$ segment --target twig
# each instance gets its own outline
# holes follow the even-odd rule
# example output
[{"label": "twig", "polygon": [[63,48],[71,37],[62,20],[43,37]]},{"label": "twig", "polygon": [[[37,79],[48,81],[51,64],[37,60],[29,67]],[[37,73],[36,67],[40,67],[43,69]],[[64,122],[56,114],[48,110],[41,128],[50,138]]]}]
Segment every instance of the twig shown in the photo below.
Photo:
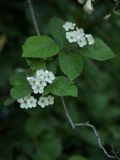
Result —
[{"label": "twig", "polygon": [[[76,127],[87,127],[92,129],[94,134],[95,134],[95,136],[97,140],[98,144],[100,148],[108,158],[113,159],[120,160],[120,159],[114,152],[114,155],[110,155],[106,150],[102,144],[101,140],[97,131],[95,127],[96,126],[94,126],[88,122],[84,123],[74,123],[71,117],[70,116],[69,112],[68,111],[63,97],[61,97],[62,102],[64,110],[65,110],[66,117],[67,117],[70,124],[72,128],[72,129],[76,129]],[[33,21],[34,25],[37,35],[40,35],[39,27],[38,26],[35,16],[31,0],[27,0],[28,2],[31,13],[31,14]]]},{"label": "twig", "polygon": [[35,30],[38,36],[39,34],[40,36],[40,31],[36,20],[34,11],[33,7],[32,2],[31,0],[27,0],[28,2],[29,7],[31,12],[32,19],[34,24]]},{"label": "twig", "polygon": [[68,111],[64,100],[62,96],[61,98],[62,102],[64,110],[65,110],[66,117],[67,117],[70,124],[73,129],[76,129],[76,127],[87,127],[92,129],[95,136],[97,140],[98,144],[100,148],[108,158],[113,159],[120,160],[120,159],[114,152],[114,155],[110,155],[107,151],[102,144],[101,140],[97,131],[95,127],[96,126],[94,126],[88,122],[82,123],[74,123],[71,117],[70,116],[69,112]]}]

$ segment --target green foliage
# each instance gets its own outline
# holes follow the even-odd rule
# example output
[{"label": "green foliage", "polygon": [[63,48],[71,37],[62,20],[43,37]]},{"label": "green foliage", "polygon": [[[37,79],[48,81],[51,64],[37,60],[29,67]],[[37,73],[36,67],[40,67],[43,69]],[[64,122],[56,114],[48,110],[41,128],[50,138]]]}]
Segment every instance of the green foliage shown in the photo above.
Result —
[{"label": "green foliage", "polygon": [[5,100],[4,105],[7,106],[8,106],[14,103],[16,100],[12,98],[8,98],[10,99]]},{"label": "green foliage", "polygon": [[70,80],[65,77],[56,77],[56,78],[53,83],[53,84],[49,86],[48,91],[52,93],[53,95],[60,96],[71,96],[76,97],[78,93],[77,87],[73,84],[72,83]]},{"label": "green foliage", "polygon": [[44,58],[51,57],[55,55],[59,52],[59,46],[55,43],[53,39],[47,36],[31,36],[33,37],[29,37],[26,41],[23,47],[23,52],[22,57],[33,58]]},{"label": "green foliage", "polygon": [[67,160],[87,160],[87,159],[81,156],[77,155],[71,157]]},{"label": "green foliage", "polygon": [[13,84],[13,87],[10,91],[11,96],[15,99],[22,98],[26,96],[31,94],[32,90],[31,87],[28,82],[26,78],[26,75],[28,74],[24,73],[18,73],[14,75],[10,78],[10,82],[12,86]]},{"label": "green foliage", "polygon": [[44,120],[39,122],[38,124],[39,118],[40,117],[36,117],[36,119],[34,116],[33,118],[29,118],[29,119],[26,124],[25,128],[28,135],[34,138],[35,137],[40,136],[40,135],[44,130],[46,126],[46,124]]},{"label": "green foliage", "polygon": [[59,55],[59,61],[60,67],[63,73],[67,75],[70,80],[73,80],[79,76],[82,71],[83,65],[82,56],[81,58],[80,54],[74,51],[72,51],[67,53],[65,52],[61,52]]},{"label": "green foliage", "polygon": [[109,46],[105,44],[101,39],[97,38],[95,40],[95,44],[90,46],[88,46],[80,50],[80,53],[84,56],[88,58],[89,58],[101,61],[107,60],[112,58],[116,56],[115,55],[110,48],[111,47],[107,47]]},{"label": "green foliage", "polygon": [[32,91],[30,86],[28,85],[21,85],[23,84],[15,86],[10,90],[10,92],[11,96],[16,99],[23,98],[26,96],[30,95]]},{"label": "green foliage", "polygon": [[43,59],[39,59],[38,57],[38,59],[32,58],[28,58],[26,59],[28,63],[28,64],[32,69],[33,70],[46,69],[46,64],[44,60]]},{"label": "green foliage", "polygon": [[[30,12],[25,1],[22,0],[12,1],[5,0],[0,2],[0,28],[1,34],[7,37],[4,47],[2,47],[2,37],[0,34],[0,115],[0,160],[32,160],[36,158],[39,160],[67,160],[77,155],[82,156],[90,160],[106,160],[107,158],[99,148],[95,137],[91,130],[84,128],[78,128],[73,131],[65,116],[65,113],[62,106],[60,98],[56,96],[55,99],[55,105],[52,107],[48,107],[44,109],[38,107],[28,110],[24,110],[20,109],[19,104],[15,103],[10,106],[4,107],[3,103],[8,95],[10,86],[8,81],[10,76],[14,74],[15,70],[24,69],[28,68],[23,58],[20,58],[21,54],[21,47],[26,38],[30,35],[36,35],[33,25]],[[53,1],[50,0],[46,1],[33,1],[33,6],[37,20],[41,33],[49,34],[47,22],[49,18],[55,15],[69,21],[77,22],[79,26],[84,28],[89,33],[101,38],[112,50],[117,56],[109,61],[101,62],[95,61],[82,57],[84,60],[84,66],[82,75],[74,80],[79,90],[77,98],[71,97],[64,97],[67,106],[70,114],[75,123],[89,121],[97,128],[103,144],[109,153],[111,153],[111,148],[110,144],[113,144],[114,149],[117,150],[120,146],[120,128],[119,124],[120,120],[120,73],[120,42],[119,38],[120,26],[119,22],[120,18],[113,13],[114,3],[112,0],[100,1],[96,1],[93,3],[94,7],[94,12],[90,16],[84,13],[81,5],[73,0],[59,0]],[[46,65],[46,69],[51,70],[58,76],[63,76],[59,68],[57,54],[53,57],[47,58],[45,59]],[[107,21],[102,19],[107,13],[111,13],[111,17]],[[69,49],[67,45],[63,47],[67,48],[67,52],[73,50],[73,49],[70,43]],[[37,62],[35,62],[35,66],[37,66]],[[35,61],[39,59],[36,57]],[[51,136],[51,138],[44,138]],[[39,65],[43,64],[38,62]],[[58,139],[55,144],[56,139]]]},{"label": "green foliage", "polygon": [[65,34],[65,29],[64,31],[63,24],[66,22],[61,19],[54,17],[50,19],[49,24],[49,29],[52,36],[60,46],[62,50],[65,45],[66,45],[67,41]]},{"label": "green foliage", "polygon": [[[33,159],[34,160],[41,160],[39,159],[51,160],[56,159],[60,156],[62,147],[61,144],[61,142],[59,138],[54,136],[48,135],[44,137],[43,138],[40,142],[40,144],[37,149],[37,151]],[[44,143],[45,142],[47,143]]]}]

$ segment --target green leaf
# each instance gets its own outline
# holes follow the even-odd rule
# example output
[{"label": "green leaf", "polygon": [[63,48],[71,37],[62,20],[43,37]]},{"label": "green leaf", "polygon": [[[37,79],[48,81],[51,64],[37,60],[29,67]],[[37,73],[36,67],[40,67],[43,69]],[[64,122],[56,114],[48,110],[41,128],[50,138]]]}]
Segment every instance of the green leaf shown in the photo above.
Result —
[{"label": "green leaf", "polygon": [[83,157],[78,155],[75,155],[71,157],[67,160],[87,160],[87,159]]},{"label": "green leaf", "polygon": [[83,66],[83,62],[81,57],[79,53],[77,53],[74,51],[72,52],[67,52],[69,53],[61,52],[59,55],[59,61],[60,67],[62,71],[65,75],[67,75],[70,80],[74,80],[76,78],[81,74]]},{"label": "green leaf", "polygon": [[28,38],[25,43],[23,47],[23,52],[22,57],[35,58],[44,58],[51,57],[55,55],[59,52],[60,48],[59,47],[52,38],[51,38],[47,36],[32,36]]},{"label": "green leaf", "polygon": [[54,81],[52,85],[51,84],[47,90],[48,93],[48,91],[57,96],[71,96],[76,97],[78,93],[77,87],[73,84],[72,84],[70,80],[65,77],[57,77]]},{"label": "green leaf", "polygon": [[11,85],[15,86],[10,90],[10,92],[11,96],[15,99],[22,98],[30,94],[31,94],[32,90],[31,87],[28,82],[26,78],[27,74],[26,72],[21,72],[23,73],[18,73],[14,75],[10,78],[10,81]]},{"label": "green leaf", "polygon": [[25,128],[28,135],[32,136],[30,137],[35,137],[41,134],[45,129],[46,125],[45,120],[40,120],[40,118],[39,117],[35,118],[37,117],[30,117],[27,121]]},{"label": "green leaf", "polygon": [[39,59],[29,58],[27,58],[27,60],[32,69],[32,70],[45,69],[46,69],[46,65],[44,60],[42,59],[37,58]]},{"label": "green leaf", "polygon": [[56,137],[52,135],[53,136],[47,136],[46,138],[42,137],[41,141],[40,139],[40,144],[37,148],[37,150],[35,156],[34,155],[33,160],[54,160],[59,158],[61,154],[62,150],[61,139],[58,137]]},{"label": "green leaf", "polygon": [[16,86],[17,85],[22,85],[20,84],[24,85],[28,85],[29,84],[26,78],[27,76],[27,72],[23,72],[19,73],[15,73],[17,74],[11,76],[10,79],[11,86],[12,85]]},{"label": "green leaf", "polygon": [[30,86],[31,85],[17,85],[19,86],[14,86],[10,91],[11,96],[16,99],[22,98],[31,94],[32,90]]},{"label": "green leaf", "polygon": [[65,22],[61,19],[54,17],[50,19],[49,24],[49,29],[52,36],[60,46],[62,50],[62,48],[66,45],[64,44],[68,43],[65,35],[65,31],[63,27],[63,25]]},{"label": "green leaf", "polygon": [[7,106],[8,106],[14,103],[15,101],[16,100],[12,98],[8,98],[10,99],[5,100],[4,105]]},{"label": "green leaf", "polygon": [[88,58],[89,58],[101,61],[107,60],[112,58],[116,56],[115,55],[112,51],[108,46],[108,45],[104,43],[101,39],[97,38],[95,40],[95,44],[90,46],[87,46],[79,50],[82,55]]}]

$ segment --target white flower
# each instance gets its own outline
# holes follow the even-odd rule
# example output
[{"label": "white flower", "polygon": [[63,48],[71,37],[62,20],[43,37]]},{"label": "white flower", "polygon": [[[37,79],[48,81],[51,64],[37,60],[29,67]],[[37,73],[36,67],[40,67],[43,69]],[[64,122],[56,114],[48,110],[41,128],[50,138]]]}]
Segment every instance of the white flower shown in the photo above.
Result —
[{"label": "white flower", "polygon": [[37,105],[37,99],[36,99],[32,96],[30,96],[28,100],[30,104],[30,107],[28,108],[36,107]]},{"label": "white flower", "polygon": [[84,36],[85,36],[84,30],[82,28],[78,29],[80,28],[77,28],[77,32],[78,40],[82,39],[80,38]]},{"label": "white flower", "polygon": [[34,85],[36,81],[37,80],[33,77],[27,77],[27,79],[30,84],[30,85]]},{"label": "white flower", "polygon": [[78,44],[81,48],[85,46],[86,44],[87,46],[87,42],[84,36],[82,37],[81,38],[77,43],[78,43]]},{"label": "white flower", "polygon": [[40,97],[38,101],[38,105],[39,105],[43,108],[46,106],[48,106],[48,101],[46,97]]},{"label": "white flower", "polygon": [[80,46],[78,47],[83,47],[87,45],[91,45],[95,43],[95,41],[92,35],[90,34],[85,34],[84,29],[76,27],[75,26],[77,25],[74,25],[74,29],[70,29],[72,30],[68,29],[71,28],[69,26],[73,23],[67,22],[63,25],[63,26],[67,32],[66,33],[66,39],[67,39],[69,43],[75,43],[75,42]]},{"label": "white flower", "polygon": [[54,74],[51,72],[46,70],[45,73],[45,80],[46,82],[51,84],[55,78]]},{"label": "white flower", "polygon": [[95,41],[92,35],[91,34],[87,34],[85,35],[89,45],[91,45],[95,43]]},{"label": "white flower", "polygon": [[50,105],[54,104],[54,97],[50,95],[47,97],[48,104]]},{"label": "white flower", "polygon": [[38,93],[43,93],[44,91],[44,86],[37,84],[32,86],[33,92],[33,93],[37,94]]},{"label": "white flower", "polygon": [[47,86],[47,83],[51,84],[55,78],[54,74],[51,72],[47,70],[44,70],[40,69],[42,70],[37,70],[36,74],[34,75],[36,76],[31,77],[27,77],[27,79],[32,88],[33,92],[33,93],[38,94],[38,93],[42,94],[44,91],[45,86]]},{"label": "white flower", "polygon": [[50,95],[46,97],[40,97],[38,101],[38,106],[39,104],[42,108],[46,108],[44,107],[50,105],[54,104],[54,97]]},{"label": "white flower", "polygon": [[40,69],[41,70],[37,70],[36,75],[37,80],[38,79],[42,79],[43,81],[45,73],[44,70]]},{"label": "white flower", "polygon": [[68,22],[64,22],[66,23],[63,25],[63,27],[66,31],[73,30],[74,30],[75,26],[75,23]]},{"label": "white flower", "polygon": [[66,32],[66,37],[70,43],[77,42],[78,40],[78,32],[76,31],[69,31],[71,32]]},{"label": "white flower", "polygon": [[43,79],[36,79],[35,85],[37,85],[45,87],[47,84],[45,80]]},{"label": "white flower", "polygon": [[16,100],[20,103],[20,107],[22,108],[29,109],[27,108],[32,108],[37,106],[37,100],[32,96],[27,96],[23,98]]}]

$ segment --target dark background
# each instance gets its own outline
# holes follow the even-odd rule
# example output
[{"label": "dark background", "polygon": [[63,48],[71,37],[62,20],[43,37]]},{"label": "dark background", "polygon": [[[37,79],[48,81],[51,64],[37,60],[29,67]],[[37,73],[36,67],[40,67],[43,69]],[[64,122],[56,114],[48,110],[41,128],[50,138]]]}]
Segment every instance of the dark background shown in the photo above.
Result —
[{"label": "dark background", "polygon": [[[9,84],[9,77],[17,71],[23,69],[27,69],[28,67],[24,59],[21,58],[22,49],[22,45],[28,36],[36,34],[33,25],[29,8],[26,0],[4,0],[0,2],[0,160],[69,160],[70,157],[74,155],[80,155],[84,157],[78,160],[85,160],[85,158],[91,160],[106,160],[107,158],[99,148],[95,137],[91,130],[84,128],[85,127],[73,131],[69,123],[65,118],[65,114],[60,99],[56,97],[56,102],[54,106],[46,109],[37,108],[28,110],[24,110],[20,109],[18,104],[16,103],[10,106],[4,106],[4,102],[9,96],[10,85]],[[89,120],[92,124],[96,126],[102,141],[102,142],[110,154],[112,150],[112,145],[116,153],[120,146],[120,16],[114,13],[115,3],[111,0],[96,0],[94,4],[94,11],[90,16],[83,12],[82,7],[76,0],[33,0],[33,5],[41,34],[49,34],[47,23],[52,16],[56,16],[62,18],[67,21],[73,21],[86,30],[94,35],[102,38],[111,48],[117,56],[111,60],[103,62],[98,62],[90,60],[86,60],[81,77],[76,80],[79,88],[79,94],[78,98],[73,98],[69,97],[65,99],[67,105],[72,118],[73,118],[74,122],[85,122]],[[111,17],[107,21],[102,18],[109,13],[111,13]],[[71,160],[77,160],[74,158]]]}]

